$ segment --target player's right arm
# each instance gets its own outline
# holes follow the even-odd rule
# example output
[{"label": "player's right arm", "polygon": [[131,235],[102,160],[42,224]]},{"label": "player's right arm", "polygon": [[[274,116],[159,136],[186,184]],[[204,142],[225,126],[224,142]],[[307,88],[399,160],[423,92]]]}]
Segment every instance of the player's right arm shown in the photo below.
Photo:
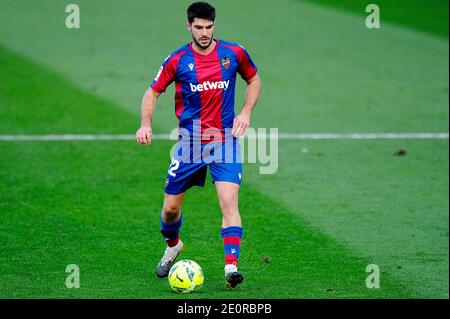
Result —
[{"label": "player's right arm", "polygon": [[141,107],[141,125],[136,134],[137,142],[140,144],[151,144],[152,138],[152,118],[157,100],[160,94],[164,92],[171,82],[175,81],[176,71],[176,65],[170,54],[162,64],[158,73],[152,83],[143,96]]},{"label": "player's right arm", "polygon": [[152,118],[156,103],[158,98],[161,93],[155,92],[150,86],[145,93],[142,99],[141,110],[141,126],[138,130],[136,134],[137,142],[140,144],[151,144],[152,136]]}]

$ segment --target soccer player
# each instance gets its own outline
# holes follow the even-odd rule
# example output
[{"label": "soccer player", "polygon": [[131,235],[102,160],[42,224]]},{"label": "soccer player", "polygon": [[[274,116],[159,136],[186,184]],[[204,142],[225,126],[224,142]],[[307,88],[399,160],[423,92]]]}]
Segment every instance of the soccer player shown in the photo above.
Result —
[{"label": "soccer player", "polygon": [[[141,108],[142,115],[141,126],[136,134],[138,144],[150,144],[152,139],[152,117],[158,97],[171,83],[175,81],[175,112],[179,122],[179,140],[169,167],[165,187],[164,201],[160,217],[161,231],[167,245],[164,254],[157,267],[156,273],[159,278],[166,277],[179,254],[183,251],[184,246],[179,234],[182,223],[182,204],[186,191],[193,186],[204,186],[208,166],[216,189],[223,216],[221,234],[224,243],[225,265],[225,278],[228,288],[234,288],[244,280],[237,267],[240,253],[240,244],[243,232],[238,206],[238,193],[242,176],[242,168],[238,138],[247,132],[250,122],[251,114],[260,95],[261,81],[255,65],[246,50],[240,45],[214,38],[215,18],[215,8],[206,2],[195,2],[187,8],[187,28],[191,33],[193,41],[183,46],[169,55],[164,61],[156,77],[144,95]],[[235,85],[237,72],[247,82],[245,102],[239,114],[235,117],[234,108]]]}]

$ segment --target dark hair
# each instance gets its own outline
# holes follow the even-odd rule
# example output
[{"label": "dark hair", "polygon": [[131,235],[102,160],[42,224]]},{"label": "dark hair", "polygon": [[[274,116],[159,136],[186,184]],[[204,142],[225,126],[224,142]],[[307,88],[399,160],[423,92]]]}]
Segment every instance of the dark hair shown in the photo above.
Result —
[{"label": "dark hair", "polygon": [[215,21],[215,8],[211,5],[209,3],[202,1],[197,2],[193,3],[188,7],[187,11],[187,15],[189,24],[191,24],[194,20],[196,18],[207,19],[205,20]]}]

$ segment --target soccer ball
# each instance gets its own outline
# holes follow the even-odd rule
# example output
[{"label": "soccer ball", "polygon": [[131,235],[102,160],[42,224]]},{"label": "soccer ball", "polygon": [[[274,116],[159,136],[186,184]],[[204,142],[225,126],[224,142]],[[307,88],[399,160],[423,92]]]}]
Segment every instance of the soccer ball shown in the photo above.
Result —
[{"label": "soccer ball", "polygon": [[201,289],[203,285],[204,279],[203,271],[199,265],[194,261],[185,259],[177,262],[171,268],[169,272],[168,279],[170,287],[175,291],[179,293],[189,293]]}]

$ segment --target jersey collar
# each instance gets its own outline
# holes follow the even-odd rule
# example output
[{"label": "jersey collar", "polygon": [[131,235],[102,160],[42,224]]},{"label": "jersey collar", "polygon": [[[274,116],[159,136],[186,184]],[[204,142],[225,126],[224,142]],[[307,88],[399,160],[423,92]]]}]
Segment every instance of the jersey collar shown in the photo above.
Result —
[{"label": "jersey collar", "polygon": [[212,51],[207,54],[203,54],[196,52],[192,46],[193,41],[188,44],[189,49],[192,51],[195,56],[200,57],[206,58],[212,56],[217,50],[219,45],[219,41],[218,39],[214,39],[212,40],[217,42],[216,43],[215,47]]}]

